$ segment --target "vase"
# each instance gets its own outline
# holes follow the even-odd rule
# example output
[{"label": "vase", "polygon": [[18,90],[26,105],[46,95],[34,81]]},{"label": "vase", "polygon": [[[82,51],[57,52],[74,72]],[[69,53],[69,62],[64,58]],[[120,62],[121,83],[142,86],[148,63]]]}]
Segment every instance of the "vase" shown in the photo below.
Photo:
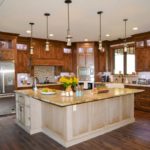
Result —
[{"label": "vase", "polygon": [[66,92],[68,92],[72,91],[72,88],[70,84],[67,88],[66,86]]},{"label": "vase", "polygon": [[73,91],[71,85],[66,88],[66,93],[65,91],[66,96],[73,96]]}]

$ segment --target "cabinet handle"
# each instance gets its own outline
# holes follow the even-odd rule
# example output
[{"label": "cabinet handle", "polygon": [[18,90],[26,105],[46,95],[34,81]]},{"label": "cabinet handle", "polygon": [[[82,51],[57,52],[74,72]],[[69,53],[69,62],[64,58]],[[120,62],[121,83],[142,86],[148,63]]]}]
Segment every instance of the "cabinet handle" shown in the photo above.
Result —
[{"label": "cabinet handle", "polygon": [[20,105],[20,112],[22,112],[22,107]]}]

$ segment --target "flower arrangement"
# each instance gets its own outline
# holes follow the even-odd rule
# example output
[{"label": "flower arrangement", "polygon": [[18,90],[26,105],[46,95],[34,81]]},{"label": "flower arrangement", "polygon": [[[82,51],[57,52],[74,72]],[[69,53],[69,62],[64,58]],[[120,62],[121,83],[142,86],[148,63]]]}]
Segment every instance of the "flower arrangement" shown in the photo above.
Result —
[{"label": "flower arrangement", "polygon": [[64,84],[62,85],[66,88],[69,88],[67,87],[71,86],[75,87],[78,83],[78,78],[74,77],[68,77],[64,76],[60,78],[59,81],[59,82]]}]

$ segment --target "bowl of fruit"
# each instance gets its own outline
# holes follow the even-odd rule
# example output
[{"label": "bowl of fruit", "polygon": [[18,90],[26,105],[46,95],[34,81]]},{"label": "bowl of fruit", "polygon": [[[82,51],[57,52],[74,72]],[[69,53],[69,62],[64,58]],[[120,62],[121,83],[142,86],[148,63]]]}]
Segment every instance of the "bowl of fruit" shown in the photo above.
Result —
[{"label": "bowl of fruit", "polygon": [[43,88],[41,91],[41,94],[47,95],[51,95],[56,94],[56,90],[54,89],[47,88]]}]

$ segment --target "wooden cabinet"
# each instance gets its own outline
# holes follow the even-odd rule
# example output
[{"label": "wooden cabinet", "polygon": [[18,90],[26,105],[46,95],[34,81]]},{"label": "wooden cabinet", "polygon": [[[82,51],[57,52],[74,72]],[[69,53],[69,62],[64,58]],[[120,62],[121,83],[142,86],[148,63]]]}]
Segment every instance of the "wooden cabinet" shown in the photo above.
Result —
[{"label": "wooden cabinet", "polygon": [[16,47],[16,43],[18,34],[14,34],[2,32],[0,32],[0,59],[3,60],[13,60],[15,59]]},{"label": "wooden cabinet", "polygon": [[59,66],[63,66],[64,60],[63,61],[64,56],[63,55],[63,50],[65,46],[64,42],[51,41],[50,44],[50,50],[48,51],[49,52],[45,51],[45,40],[39,39],[34,39],[33,42],[34,48],[34,52],[32,56],[32,65],[48,65]]},{"label": "wooden cabinet", "polygon": [[0,50],[0,60],[14,60],[15,58],[15,48],[14,50],[12,49],[10,50]]},{"label": "wooden cabinet", "polygon": [[135,94],[135,109],[139,110],[146,111],[150,112],[150,87],[145,87],[147,86],[143,87],[145,86],[133,86],[125,85],[125,88],[138,89],[140,89],[145,90],[143,92]]},{"label": "wooden cabinet", "polygon": [[141,48],[143,49],[138,48],[138,50],[137,48],[135,53],[136,57],[136,72],[149,71],[150,71],[150,56],[149,58],[150,54],[150,48]]},{"label": "wooden cabinet", "polygon": [[77,53],[77,63],[78,67],[94,67],[94,43],[81,43],[83,44],[78,44]]},{"label": "wooden cabinet", "polygon": [[30,62],[30,58],[29,51],[22,51],[18,50],[17,53],[17,62],[16,60],[17,64],[16,65],[17,73],[29,73],[30,71],[30,66],[31,68],[30,64],[31,66]]}]

